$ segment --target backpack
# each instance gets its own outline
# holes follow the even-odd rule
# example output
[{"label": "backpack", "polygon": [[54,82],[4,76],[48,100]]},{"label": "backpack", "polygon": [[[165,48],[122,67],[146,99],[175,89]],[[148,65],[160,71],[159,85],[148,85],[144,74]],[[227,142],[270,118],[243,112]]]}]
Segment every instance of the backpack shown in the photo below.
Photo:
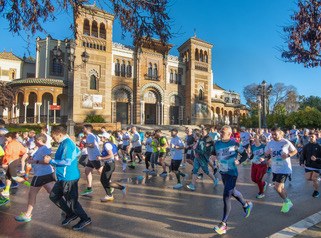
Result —
[{"label": "backpack", "polygon": [[116,155],[118,152],[118,147],[114,144],[109,142],[105,142],[103,146],[103,149],[101,155],[104,157],[108,155],[108,151],[105,149],[105,145],[108,143],[112,145],[112,149],[113,155]]}]

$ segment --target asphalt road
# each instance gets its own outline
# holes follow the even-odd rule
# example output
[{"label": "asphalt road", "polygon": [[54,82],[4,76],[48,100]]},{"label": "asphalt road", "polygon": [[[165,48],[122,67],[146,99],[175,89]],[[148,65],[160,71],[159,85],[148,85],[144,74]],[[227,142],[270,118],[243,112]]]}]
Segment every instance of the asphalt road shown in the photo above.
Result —
[{"label": "asphalt road", "polygon": [[[61,227],[61,212],[49,199],[44,189],[39,193],[32,221],[28,223],[17,223],[13,217],[26,209],[28,189],[22,185],[17,189],[12,191],[11,203],[0,208],[0,237],[74,237],[78,238],[85,237],[121,237],[125,238],[138,237],[212,237],[217,236],[211,228],[221,220],[223,205],[222,196],[223,188],[221,183],[214,189],[210,180],[206,178],[202,181],[198,181],[196,191],[192,192],[185,188],[178,191],[171,188],[176,184],[175,176],[169,176],[165,179],[158,176],[138,177],[145,175],[141,172],[145,165],[138,165],[135,170],[131,170],[126,173],[121,172],[121,165],[117,168],[112,179],[127,184],[129,189],[127,198],[123,200],[120,191],[114,191],[115,201],[108,203],[101,203],[100,198],[104,196],[104,192],[100,184],[98,174],[94,178],[94,194],[90,197],[79,198],[81,203],[94,222],[82,231],[78,232],[72,231],[70,227]],[[229,228],[228,233],[223,237],[253,237],[257,238],[266,237],[295,223],[321,210],[321,204],[320,199],[312,198],[312,184],[304,180],[304,169],[298,166],[294,160],[294,170],[292,182],[286,182],[286,189],[295,207],[287,214],[282,214],[280,210],[282,201],[272,187],[268,187],[266,197],[261,200],[256,200],[257,188],[250,180],[250,166],[239,167],[240,172],[237,187],[243,194],[246,199],[250,200],[255,204],[250,217],[245,220],[241,207],[237,201],[233,200],[231,215],[228,224]],[[85,186],[84,174],[79,183],[81,191]],[[186,167],[185,171],[190,172],[192,167]]]}]

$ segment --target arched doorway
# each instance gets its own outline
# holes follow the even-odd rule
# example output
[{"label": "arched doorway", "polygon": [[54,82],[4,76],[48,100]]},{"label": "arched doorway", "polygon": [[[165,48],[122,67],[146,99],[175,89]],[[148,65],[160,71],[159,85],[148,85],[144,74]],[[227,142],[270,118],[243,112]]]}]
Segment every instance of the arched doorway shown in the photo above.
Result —
[{"label": "arched doorway", "polygon": [[132,106],[132,96],[131,89],[127,87],[123,86],[125,87],[118,87],[113,90],[113,103],[112,107],[114,111],[113,114],[113,118],[115,118],[116,122],[120,122],[122,124],[130,124],[132,115],[131,116]]},{"label": "arched doorway", "polygon": [[24,104],[24,94],[21,92],[19,92],[17,98],[17,103],[16,114],[18,118],[18,121],[19,123],[23,123],[24,122],[25,108],[23,102]]},{"label": "arched doorway", "polygon": [[157,95],[155,91],[148,91],[144,93],[145,111],[144,113],[145,117],[145,124],[157,124],[158,119],[157,116],[158,111],[157,109],[159,101],[157,97]]},{"label": "arched doorway", "polygon": [[28,99],[28,103],[29,103],[27,107],[27,123],[35,123],[36,121],[36,108],[37,98],[37,94],[33,92],[32,91],[29,95]]},{"label": "arched doorway", "polygon": [[[53,103],[53,98],[52,94],[48,93],[44,93],[42,97],[42,104],[40,108],[41,122],[47,122],[48,112],[48,105],[52,105]],[[49,120],[50,122],[50,117],[53,117],[53,111],[49,110]]]},{"label": "arched doorway", "polygon": [[171,125],[175,124],[179,124],[180,123],[179,120],[180,119],[179,115],[179,111],[181,103],[180,97],[177,95],[172,95],[170,98],[170,108],[169,112],[170,118],[170,123]]}]

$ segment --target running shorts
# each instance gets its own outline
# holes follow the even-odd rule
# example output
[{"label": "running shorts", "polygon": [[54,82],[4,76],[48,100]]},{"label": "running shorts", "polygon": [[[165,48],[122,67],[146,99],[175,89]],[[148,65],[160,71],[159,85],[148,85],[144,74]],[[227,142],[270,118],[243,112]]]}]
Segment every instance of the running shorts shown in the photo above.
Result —
[{"label": "running shorts", "polygon": [[93,161],[88,160],[87,165],[86,163],[86,167],[97,169],[97,170],[103,166],[101,162],[102,161],[97,160],[93,160]]},{"label": "running shorts", "polygon": [[273,173],[273,177],[272,181],[274,182],[281,183],[285,183],[289,174],[279,174]]},{"label": "running shorts", "polygon": [[55,177],[54,173],[50,173],[52,174],[49,174],[41,176],[34,176],[31,182],[31,186],[36,187],[40,187],[48,183],[56,181],[56,177]]}]

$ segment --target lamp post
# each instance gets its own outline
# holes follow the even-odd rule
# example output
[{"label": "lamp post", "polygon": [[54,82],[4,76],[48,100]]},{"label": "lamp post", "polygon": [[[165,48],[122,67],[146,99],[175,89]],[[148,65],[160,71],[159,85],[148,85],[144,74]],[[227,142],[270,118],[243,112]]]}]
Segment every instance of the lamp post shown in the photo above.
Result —
[{"label": "lamp post", "polygon": [[[265,79],[257,88],[257,96],[259,121],[259,126],[261,129],[261,124],[265,129],[267,126],[266,120],[268,101],[267,103],[270,94],[272,90],[272,85],[267,86]],[[262,110],[261,112],[261,108],[262,106]]]},{"label": "lamp post", "polygon": [[74,40],[70,40],[66,39],[65,41],[66,45],[66,50],[68,62],[67,63],[63,63],[62,54],[62,52],[60,48],[56,46],[53,50],[53,52],[54,56],[60,60],[60,62],[67,66],[68,68],[67,84],[68,88],[68,103],[67,126],[67,132],[73,139],[75,134],[74,129],[75,123],[73,120],[73,95],[74,75],[74,71],[79,67],[83,67],[83,65],[87,63],[89,58],[89,54],[86,51],[86,50],[82,53],[81,57],[82,61],[83,64],[75,67],[74,62],[76,57],[75,54],[76,44]]}]

